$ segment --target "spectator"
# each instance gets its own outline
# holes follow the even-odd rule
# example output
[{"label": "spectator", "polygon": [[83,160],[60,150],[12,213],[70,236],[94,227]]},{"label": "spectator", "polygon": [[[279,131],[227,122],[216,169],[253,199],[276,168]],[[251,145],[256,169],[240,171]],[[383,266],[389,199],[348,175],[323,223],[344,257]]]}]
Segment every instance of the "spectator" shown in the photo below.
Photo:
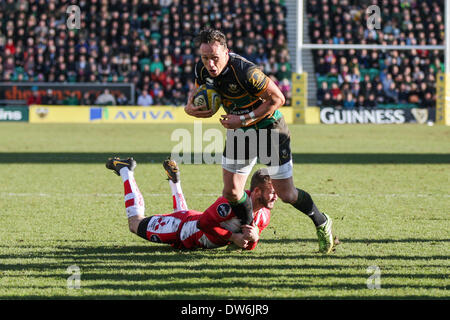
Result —
[{"label": "spectator", "polygon": [[72,92],[71,94],[66,97],[63,101],[63,104],[66,105],[70,105],[74,106],[79,104],[79,100],[77,96],[76,92]]},{"label": "spectator", "polygon": [[360,72],[357,66],[355,66],[352,68],[352,72],[350,76],[350,82],[354,84],[359,84],[361,80]]},{"label": "spectator", "polygon": [[27,99],[27,105],[32,105],[36,104],[37,105],[42,104],[42,98],[37,88],[35,87],[32,88],[32,93]]},{"label": "spectator", "polygon": [[435,108],[435,102],[431,93],[430,92],[426,92],[424,96],[424,99],[421,100],[420,106],[423,108],[427,108],[431,109]]},{"label": "spectator", "polygon": [[364,86],[361,88],[361,92],[366,98],[372,93],[374,89],[373,88],[372,82],[364,82]]},{"label": "spectator", "polygon": [[383,91],[383,86],[381,82],[379,82],[376,86],[374,93],[375,93],[377,104],[386,104],[387,102],[387,97],[384,90]]},{"label": "spectator", "polygon": [[408,96],[408,102],[414,104],[421,104],[420,97],[420,93],[418,89],[418,87],[416,83],[412,83],[411,85],[411,89]]},{"label": "spectator", "polygon": [[128,104],[128,99],[123,92],[120,92],[118,95],[116,100],[117,104],[118,105],[119,105],[123,106]]},{"label": "spectator", "polygon": [[319,105],[322,105],[322,100],[323,102],[324,97],[328,90],[328,83],[324,81],[321,84],[321,85],[317,92],[317,100]]},{"label": "spectator", "polygon": [[345,101],[343,103],[343,107],[346,109],[354,109],[355,107],[355,101],[352,93],[347,93],[346,98],[345,96]]},{"label": "spectator", "polygon": [[97,68],[99,75],[104,76],[109,76],[111,72],[111,68],[110,64],[108,60],[108,57],[104,56],[101,59],[101,63],[99,64]]},{"label": "spectator", "polygon": [[434,73],[439,72],[445,72],[445,66],[443,62],[441,62],[439,58],[438,59],[437,57],[431,65],[432,70],[433,68]]},{"label": "spectator", "polygon": [[83,105],[90,106],[95,104],[95,98],[93,94],[89,92],[84,92],[80,101],[80,105]]},{"label": "spectator", "polygon": [[348,83],[352,82],[352,76],[349,72],[349,68],[347,65],[343,65],[341,66],[342,70],[338,75],[338,79],[339,85],[342,85],[344,83]]},{"label": "spectator", "polygon": [[48,89],[46,93],[47,94],[42,97],[42,104],[47,105],[54,105],[58,103],[58,102],[54,95],[53,96],[53,91],[52,89]]},{"label": "spectator", "polygon": [[137,103],[140,106],[148,106],[153,105],[154,99],[153,101],[153,97],[149,94],[147,90],[142,90],[142,93],[139,95]]},{"label": "spectator", "polygon": [[[286,10],[284,2],[260,0],[251,5],[258,9],[251,11],[248,1],[232,3],[225,1],[219,4],[213,3],[200,7],[198,0],[193,0],[192,9],[188,3],[177,1],[165,0],[161,2],[156,0],[82,1],[82,29],[75,31],[67,31],[63,22],[58,17],[58,13],[65,13],[67,3],[50,1],[45,5],[43,0],[33,2],[21,1],[18,6],[13,0],[9,0],[2,5],[1,16],[10,18],[0,28],[0,45],[3,49],[0,62],[0,72],[4,81],[92,82],[132,82],[139,88],[146,84],[150,85],[151,76],[159,70],[157,77],[162,75],[169,79],[179,77],[184,88],[192,76],[195,61],[192,45],[193,35],[206,26],[214,26],[232,35],[229,40],[230,48],[236,52],[246,52],[254,56],[258,64],[271,67],[269,74],[277,75],[281,86],[284,78],[290,80],[290,66],[286,35]],[[182,92],[176,89],[176,84],[159,79],[161,86],[171,86],[178,96]],[[186,101],[186,93],[184,89],[178,100]],[[139,63],[142,59],[149,69],[139,68]],[[163,92],[162,101],[173,100],[169,93],[167,98]],[[268,35],[267,39],[263,37],[265,31]],[[81,97],[80,102],[89,101]]]},{"label": "spectator", "polygon": [[400,86],[400,88],[398,96],[399,103],[404,103],[402,104],[408,103],[409,94],[410,88],[410,86],[404,83],[403,82]]},{"label": "spectator", "polygon": [[395,84],[392,78],[392,74],[390,73],[386,74],[382,73],[383,77],[381,79],[383,86],[383,87],[386,91],[387,89],[392,87],[391,84],[393,83]]},{"label": "spectator", "polygon": [[325,58],[320,56],[319,61],[315,68],[316,72],[317,72],[317,76],[328,74],[330,71],[329,64],[325,62]]},{"label": "spectator", "polygon": [[375,108],[377,107],[377,103],[375,97],[376,96],[372,93],[370,93],[367,100],[365,102],[365,107],[370,108]]},{"label": "spectator", "polygon": [[393,82],[391,82],[389,87],[386,91],[385,89],[386,97],[386,102],[389,103],[398,103],[399,99],[399,95],[398,90],[395,83]]},{"label": "spectator", "polygon": [[116,101],[113,95],[110,93],[109,89],[105,89],[103,93],[98,96],[95,102],[96,105],[105,105],[103,106],[112,105],[116,105]]},{"label": "spectator", "polygon": [[161,96],[161,92],[164,93],[164,91],[161,86],[160,83],[156,82],[154,82],[152,87],[150,91],[149,92],[153,99],[155,104],[160,104],[159,101],[157,101]]},{"label": "spectator", "polygon": [[343,107],[343,102],[344,102],[342,93],[339,92],[334,98],[333,96],[333,103],[335,107],[339,109]]},{"label": "spectator", "polygon": [[150,65],[150,67],[149,69],[151,73],[155,73],[155,70],[158,69],[159,69],[160,72],[164,71],[164,65],[161,61],[159,57],[159,55],[155,55],[153,60]]},{"label": "spectator", "polygon": [[161,71],[161,69],[157,68],[156,68],[152,74],[151,72],[150,78],[152,82],[156,82],[162,85],[164,85],[165,84],[167,79],[167,75],[166,73]]},{"label": "spectator", "polygon": [[280,88],[280,89],[284,96],[286,100],[285,105],[289,105],[292,103],[290,102],[292,89],[291,83],[288,79],[284,78],[278,83],[277,84]]},{"label": "spectator", "polygon": [[[291,78],[291,71],[287,69],[287,65],[285,64],[281,64],[279,69],[276,74],[276,78],[281,82],[282,80],[286,79],[289,81]],[[251,60],[249,61],[253,61],[255,60]]]},{"label": "spectator", "polygon": [[326,92],[322,101],[322,106],[325,107],[333,107],[335,106],[333,102],[331,94],[328,92]]},{"label": "spectator", "polygon": [[355,98],[356,97],[360,94],[361,90],[361,87],[359,82],[357,83],[353,83],[353,85],[351,87],[351,92]]},{"label": "spectator", "polygon": [[[348,82],[355,84],[360,81],[361,90],[368,102],[371,94],[376,96],[375,100],[380,104],[395,102],[421,104],[428,92],[435,89],[436,72],[444,72],[443,56],[442,52],[434,50],[413,50],[407,51],[399,50],[378,51],[358,50],[321,50],[313,51],[314,66],[318,77],[327,77],[327,82],[338,78],[338,86],[345,97],[348,92],[344,88]],[[444,24],[442,23],[443,1],[434,0],[426,1],[391,1],[382,9],[383,21],[382,29],[368,29],[361,25],[361,21],[368,18],[366,13],[367,5],[357,1],[313,0],[307,3],[307,13],[310,23],[309,28],[310,36],[313,43],[348,43],[408,45],[421,44],[437,45],[443,43],[444,37]],[[352,88],[353,98],[358,100],[356,104],[360,106],[359,99],[360,93],[356,93]],[[323,96],[323,92],[318,90],[318,101]],[[328,89],[333,91],[332,96],[336,97],[337,89]],[[348,79],[348,72],[350,68],[351,80]],[[383,83],[381,91],[378,82]]]},{"label": "spectator", "polygon": [[336,98],[340,93],[341,95],[341,91],[337,83],[332,83],[331,94],[333,99],[337,99]]},{"label": "spectator", "polygon": [[355,108],[364,108],[366,106],[365,102],[365,98],[364,95],[359,95],[355,104]]}]

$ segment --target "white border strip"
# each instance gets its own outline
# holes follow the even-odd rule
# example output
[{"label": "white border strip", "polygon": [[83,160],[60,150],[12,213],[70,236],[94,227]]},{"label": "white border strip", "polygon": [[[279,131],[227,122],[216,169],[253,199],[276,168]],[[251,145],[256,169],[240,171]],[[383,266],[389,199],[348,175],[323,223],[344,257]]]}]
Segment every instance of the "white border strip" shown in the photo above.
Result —
[{"label": "white border strip", "polygon": [[[39,193],[23,193],[5,192],[0,193],[0,197],[70,197],[123,197],[123,193],[94,193],[90,194],[86,193]],[[401,193],[379,194],[354,194],[350,193],[346,194],[328,193],[313,193],[312,196],[317,197],[389,197],[412,198],[420,197],[421,198],[427,198],[438,197],[449,198],[450,194],[413,194]],[[218,197],[222,195],[218,193],[199,193],[197,194],[189,194],[189,197],[206,197],[204,196]],[[163,196],[171,197],[170,193],[143,193],[143,197],[165,197]]]},{"label": "white border strip", "polygon": [[364,49],[381,50],[445,50],[445,45],[380,45],[358,44],[302,44],[300,49],[309,49],[318,50],[322,49],[343,50],[347,50],[351,49],[360,50]]}]

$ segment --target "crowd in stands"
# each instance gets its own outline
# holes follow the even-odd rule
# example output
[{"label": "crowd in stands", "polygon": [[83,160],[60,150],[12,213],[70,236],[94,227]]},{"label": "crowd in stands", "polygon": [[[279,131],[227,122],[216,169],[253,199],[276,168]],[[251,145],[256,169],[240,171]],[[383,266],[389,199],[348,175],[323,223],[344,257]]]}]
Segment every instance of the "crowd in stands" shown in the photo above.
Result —
[{"label": "crowd in stands", "polygon": [[[258,64],[280,87],[289,100],[291,89],[291,76],[290,59],[287,47],[286,20],[286,8],[282,0],[205,1],[201,0],[88,0],[71,1],[65,0],[0,0],[0,73],[2,81],[22,82],[95,83],[135,83],[137,105],[185,105],[188,90],[193,87],[194,67],[197,57],[193,38],[202,28],[211,27],[222,30],[227,37],[230,50],[239,54]],[[67,24],[67,7],[74,4],[80,7],[80,28],[69,30]],[[95,103],[94,97],[71,97],[56,103]],[[116,104],[128,104],[125,97],[113,97]],[[30,97],[31,101],[39,97]]]},{"label": "crowd in stands", "polygon": [[[435,106],[436,96],[436,72],[444,72],[443,51],[431,50],[314,50],[314,62],[318,88],[317,94],[318,106],[334,106],[344,108],[366,107],[371,108],[389,105],[411,105],[430,108]],[[442,44],[444,40],[444,2],[437,0],[399,0],[377,1],[333,0],[308,0],[307,5],[307,12],[311,42],[327,44],[356,44],[411,45],[435,45]],[[381,17],[379,28],[367,28],[368,17],[375,12],[365,12],[371,4],[379,5]]]}]

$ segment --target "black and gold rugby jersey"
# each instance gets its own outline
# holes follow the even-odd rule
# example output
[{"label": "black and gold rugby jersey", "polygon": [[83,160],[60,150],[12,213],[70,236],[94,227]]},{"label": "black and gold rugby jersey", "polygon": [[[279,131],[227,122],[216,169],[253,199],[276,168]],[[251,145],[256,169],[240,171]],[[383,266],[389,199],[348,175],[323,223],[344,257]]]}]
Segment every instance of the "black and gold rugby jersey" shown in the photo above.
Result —
[{"label": "black and gold rugby jersey", "polygon": [[[195,81],[197,86],[204,84],[208,84],[213,85],[222,97],[223,106],[227,114],[242,115],[249,113],[261,105],[262,101],[260,95],[266,90],[269,83],[269,78],[260,70],[258,66],[239,55],[234,53],[229,53],[229,61],[219,76],[214,78],[210,76],[202,61],[197,62],[195,69]],[[281,111],[277,110],[274,113],[250,123],[244,129],[255,128],[257,129],[266,127],[282,117]]]}]

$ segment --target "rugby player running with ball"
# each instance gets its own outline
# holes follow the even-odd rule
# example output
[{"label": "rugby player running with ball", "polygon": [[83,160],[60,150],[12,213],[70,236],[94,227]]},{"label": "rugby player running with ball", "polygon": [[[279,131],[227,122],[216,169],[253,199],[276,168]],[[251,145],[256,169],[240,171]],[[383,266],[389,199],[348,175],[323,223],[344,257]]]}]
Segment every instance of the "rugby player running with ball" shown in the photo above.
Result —
[{"label": "rugby player running with ball", "polygon": [[[282,114],[278,109],[285,103],[285,98],[276,84],[253,63],[237,54],[229,52],[225,35],[218,30],[208,29],[200,32],[195,40],[201,59],[195,66],[195,83],[197,87],[203,84],[210,84],[220,93],[226,114],[221,116],[220,122],[228,130],[225,149],[222,157],[223,179],[223,196],[227,199],[236,215],[241,221],[242,225],[250,224],[253,219],[252,214],[252,203],[245,190],[246,180],[257,160],[257,156],[252,156],[251,148],[258,148],[257,153],[261,163],[267,165],[275,192],[282,201],[291,205],[311,218],[315,226],[319,242],[319,252],[327,254],[334,250],[335,243],[332,231],[332,219],[317,208],[309,193],[294,186],[293,176],[293,165],[290,147],[290,134]],[[199,118],[207,118],[213,115],[213,110],[202,110],[204,106],[195,107],[193,103],[196,87],[189,94],[185,110],[188,115]],[[239,129],[243,130],[248,134],[247,130],[254,130],[257,138],[257,143],[250,143],[248,138],[241,141],[236,141],[237,135],[233,135]],[[261,154],[275,149],[278,153],[275,162],[271,156],[269,161],[262,162]],[[245,149],[245,159],[237,157],[243,152],[237,148],[243,145]],[[266,143],[260,147],[260,139]],[[234,141],[229,141],[231,135]],[[271,144],[273,139],[275,146]]]}]

